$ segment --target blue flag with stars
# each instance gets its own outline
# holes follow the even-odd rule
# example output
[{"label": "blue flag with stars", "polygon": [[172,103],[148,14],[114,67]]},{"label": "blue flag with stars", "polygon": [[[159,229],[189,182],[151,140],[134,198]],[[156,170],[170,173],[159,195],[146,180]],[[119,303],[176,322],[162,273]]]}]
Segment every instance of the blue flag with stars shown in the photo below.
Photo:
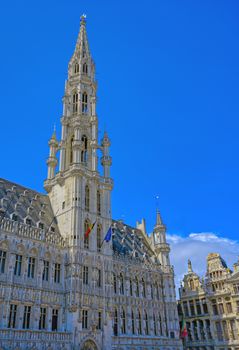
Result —
[{"label": "blue flag with stars", "polygon": [[105,236],[104,240],[107,242],[109,242],[111,239],[112,234],[112,230],[111,225]]}]

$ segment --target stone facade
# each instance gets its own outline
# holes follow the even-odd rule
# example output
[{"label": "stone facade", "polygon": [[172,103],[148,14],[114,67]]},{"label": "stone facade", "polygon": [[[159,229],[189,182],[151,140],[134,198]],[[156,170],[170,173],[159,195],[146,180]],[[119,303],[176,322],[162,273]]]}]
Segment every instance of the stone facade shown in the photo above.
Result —
[{"label": "stone facade", "polygon": [[[86,32],[86,21],[83,15],[75,50],[68,67],[68,73],[63,100],[62,133],[59,142],[54,131],[49,143],[48,172],[47,179],[44,184],[47,194],[41,194],[3,179],[0,180],[0,285],[0,349],[22,350],[29,349],[63,350],[78,349],[90,350],[109,349],[125,350],[150,349],[181,350],[173,270],[169,258],[170,249],[165,236],[166,229],[158,211],[154,232],[147,235],[144,220],[134,228],[119,221],[112,220],[111,211],[111,193],[113,182],[110,176],[110,167],[112,162],[109,152],[110,141],[106,132],[99,144],[98,139],[98,120],[96,112],[96,94],[95,67],[90,52]],[[111,226],[112,239],[108,243],[103,239]],[[101,171],[98,162],[99,152],[101,156]],[[84,233],[92,227],[89,236]],[[58,151],[60,160],[58,171]]]},{"label": "stone facade", "polygon": [[239,350],[239,263],[234,264],[234,270],[232,271],[228,268],[225,262],[219,254],[215,253],[210,253],[207,258],[207,272],[205,278],[200,278],[197,274],[193,272],[191,262],[188,262],[188,272],[184,277],[180,290],[179,311],[181,321],[185,319],[188,335],[184,341],[184,348],[188,350]]}]

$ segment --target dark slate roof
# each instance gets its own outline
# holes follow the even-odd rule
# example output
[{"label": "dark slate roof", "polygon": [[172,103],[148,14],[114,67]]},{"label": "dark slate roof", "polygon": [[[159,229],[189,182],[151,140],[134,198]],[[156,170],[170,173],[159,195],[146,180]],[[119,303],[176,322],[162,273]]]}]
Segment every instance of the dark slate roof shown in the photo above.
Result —
[{"label": "dark slate roof", "polygon": [[132,227],[120,221],[113,220],[112,224],[113,237],[112,242],[113,240],[113,249],[115,253],[123,256],[127,256],[133,258],[137,258],[143,261],[151,260],[152,257],[156,258],[156,256],[150,245],[148,237],[140,230]]},{"label": "dark slate roof", "polygon": [[54,216],[52,208],[48,196],[14,183],[4,179],[0,178],[0,220],[9,219],[25,224],[32,227],[36,227],[44,230],[49,234],[60,235],[56,219]]}]

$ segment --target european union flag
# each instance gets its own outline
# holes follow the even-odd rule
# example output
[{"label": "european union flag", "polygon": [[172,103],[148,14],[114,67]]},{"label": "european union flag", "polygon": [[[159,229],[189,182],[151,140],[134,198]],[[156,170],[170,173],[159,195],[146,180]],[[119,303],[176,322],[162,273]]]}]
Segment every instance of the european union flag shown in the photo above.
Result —
[{"label": "european union flag", "polygon": [[112,230],[111,225],[105,236],[104,240],[107,242],[109,242],[111,239],[112,234]]}]

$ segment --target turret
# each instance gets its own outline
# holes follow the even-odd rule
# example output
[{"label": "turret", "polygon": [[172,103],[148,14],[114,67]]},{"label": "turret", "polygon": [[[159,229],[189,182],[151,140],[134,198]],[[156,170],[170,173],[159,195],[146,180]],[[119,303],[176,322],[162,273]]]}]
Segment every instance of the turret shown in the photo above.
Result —
[{"label": "turret", "polygon": [[166,226],[163,224],[161,216],[159,210],[157,210],[156,219],[156,224],[153,231],[154,243],[156,253],[162,265],[167,266],[171,265],[170,264],[169,255],[170,249],[169,245],[166,241]]},{"label": "turret", "polygon": [[48,143],[49,147],[49,156],[47,160],[48,170],[48,172],[47,179],[51,179],[54,178],[55,174],[55,170],[57,165],[57,159],[56,154],[58,146],[58,143],[56,138],[56,134],[55,129],[51,138]]}]

